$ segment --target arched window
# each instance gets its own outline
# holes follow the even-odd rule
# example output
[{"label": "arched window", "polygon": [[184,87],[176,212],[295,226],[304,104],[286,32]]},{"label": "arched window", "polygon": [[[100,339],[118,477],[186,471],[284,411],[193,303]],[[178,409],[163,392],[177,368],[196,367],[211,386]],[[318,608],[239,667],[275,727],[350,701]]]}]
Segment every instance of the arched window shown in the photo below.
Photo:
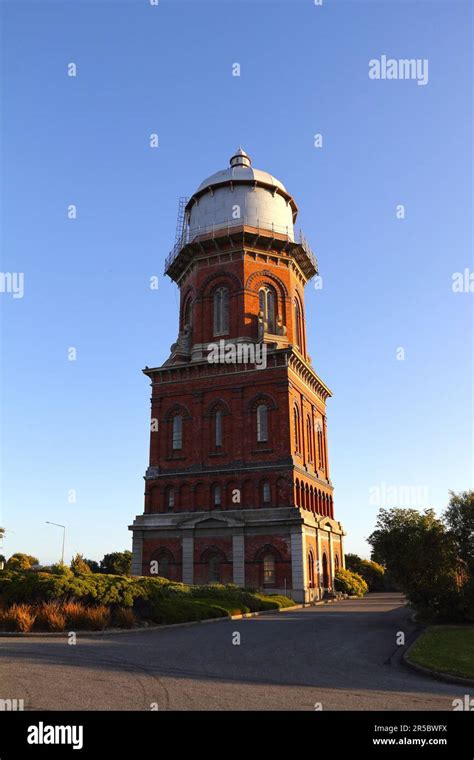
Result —
[{"label": "arched window", "polygon": [[152,567],[152,573],[164,578],[170,579],[172,574],[172,566],[174,563],[174,555],[167,549],[162,547],[157,550],[155,550],[151,556],[151,562],[157,562],[157,569]]},{"label": "arched window", "polygon": [[274,586],[276,581],[275,564],[275,558],[273,554],[266,554],[263,558],[263,584],[266,586]]},{"label": "arched window", "polygon": [[268,480],[264,480],[261,485],[262,493],[262,504],[266,506],[270,505],[271,498],[271,494],[270,483]]},{"label": "arched window", "polygon": [[191,297],[188,297],[185,303],[183,314],[183,326],[182,324],[183,329],[192,325],[192,301]]},{"label": "arched window", "polygon": [[301,352],[303,348],[302,327],[302,323],[301,310],[300,305],[298,300],[295,300],[295,339],[297,347]]},{"label": "arched window", "polygon": [[322,562],[322,574],[323,578],[322,579],[324,588],[329,588],[329,581],[328,562],[326,553],[323,553]]},{"label": "arched window", "polygon": [[294,427],[295,453],[301,453],[301,444],[300,425],[300,421],[299,410],[295,404],[293,413]]},{"label": "arched window", "polygon": [[214,335],[216,335],[228,333],[229,329],[229,295],[227,287],[220,287],[214,292],[213,301],[214,331]]},{"label": "arched window", "polygon": [[173,486],[168,486],[166,490],[166,508],[169,510],[173,510],[175,505],[175,490]]},{"label": "arched window", "polygon": [[276,299],[274,290],[269,287],[262,287],[259,292],[259,309],[263,314],[263,319],[266,325],[267,332],[274,334],[276,331]]},{"label": "arched window", "polygon": [[208,565],[208,582],[219,582],[221,574],[220,569],[220,557],[216,554],[209,556]]},{"label": "arched window", "polygon": [[214,484],[212,488],[212,503],[214,507],[220,507],[221,505],[221,488],[219,484]]},{"label": "arched window", "polygon": [[268,440],[268,410],[266,404],[260,404],[257,408],[257,442],[264,442]]},{"label": "arched window", "polygon": [[215,437],[215,447],[222,447],[222,412],[220,409],[216,409],[214,417]]},{"label": "arched window", "polygon": [[308,582],[309,588],[315,588],[314,565],[314,557],[311,549],[308,553],[307,563],[308,561]]},{"label": "arched window", "polygon": [[338,554],[335,554],[334,557],[334,561],[335,571],[339,570],[339,558]]},{"label": "arched window", "polygon": [[182,419],[183,419],[181,415],[176,415],[173,417],[172,438],[172,450],[178,450],[182,449]]}]

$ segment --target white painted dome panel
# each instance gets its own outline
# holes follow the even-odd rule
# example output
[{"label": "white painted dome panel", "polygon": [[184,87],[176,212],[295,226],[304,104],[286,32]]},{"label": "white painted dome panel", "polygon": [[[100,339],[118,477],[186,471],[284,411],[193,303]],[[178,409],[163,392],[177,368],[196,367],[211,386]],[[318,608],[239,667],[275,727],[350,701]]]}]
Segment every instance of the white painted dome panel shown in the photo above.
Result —
[{"label": "white painted dome panel", "polygon": [[270,173],[256,169],[250,166],[233,166],[215,173],[204,180],[199,186],[196,193],[209,187],[224,182],[239,181],[257,181],[277,187],[286,193],[287,191],[284,185]]},{"label": "white painted dome panel", "polygon": [[[215,189],[199,196],[191,207],[189,219],[189,231],[191,240],[197,235],[209,229],[230,225],[246,224],[250,226],[271,229],[282,234],[287,234],[292,241],[294,237],[293,220],[293,211],[289,200],[280,194],[264,187],[249,185],[226,185]],[[241,215],[236,217],[237,210]],[[248,168],[243,166],[244,172]],[[217,174],[227,174],[223,172]]]}]

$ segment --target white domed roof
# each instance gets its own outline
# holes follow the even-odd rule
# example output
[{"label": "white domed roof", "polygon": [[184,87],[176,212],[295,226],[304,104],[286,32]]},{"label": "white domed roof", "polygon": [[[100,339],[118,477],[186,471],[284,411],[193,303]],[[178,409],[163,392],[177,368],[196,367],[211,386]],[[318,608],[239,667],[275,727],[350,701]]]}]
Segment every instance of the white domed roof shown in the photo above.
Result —
[{"label": "white domed roof", "polygon": [[252,167],[250,158],[246,152],[240,147],[230,159],[230,166],[226,169],[217,172],[211,175],[200,184],[195,193],[197,193],[214,185],[234,181],[239,181],[258,182],[276,187],[289,195],[284,185],[279,180],[269,173]]},{"label": "white domed roof", "polygon": [[[202,182],[187,203],[186,210],[191,235],[196,235],[206,229],[241,223],[251,226],[267,228],[287,234],[292,240],[294,234],[293,227],[298,211],[297,205],[282,183],[269,173],[252,167],[250,156],[240,147],[230,159],[230,165],[227,169],[216,172]],[[236,219],[235,210],[241,209]]]}]

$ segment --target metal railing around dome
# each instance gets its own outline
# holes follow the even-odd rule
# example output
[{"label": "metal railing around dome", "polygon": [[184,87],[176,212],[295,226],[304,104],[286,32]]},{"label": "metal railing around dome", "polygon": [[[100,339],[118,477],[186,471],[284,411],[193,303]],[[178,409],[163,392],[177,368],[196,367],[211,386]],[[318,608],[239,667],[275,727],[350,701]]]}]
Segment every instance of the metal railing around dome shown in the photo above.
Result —
[{"label": "metal railing around dome", "polygon": [[[204,235],[213,237],[220,236],[227,230],[228,234],[236,227],[242,227],[246,222],[242,219],[232,219],[210,225],[193,227],[194,228],[184,227],[182,236],[177,241],[166,258],[165,263],[165,272],[167,271],[181,250],[186,244],[191,242]],[[282,235],[286,235],[289,241],[298,243],[304,250],[317,272],[318,268],[317,260],[308,242],[300,228],[298,236],[295,240],[293,227],[277,225],[272,222],[258,219],[256,223],[248,224],[248,226],[266,233],[270,232]]]}]

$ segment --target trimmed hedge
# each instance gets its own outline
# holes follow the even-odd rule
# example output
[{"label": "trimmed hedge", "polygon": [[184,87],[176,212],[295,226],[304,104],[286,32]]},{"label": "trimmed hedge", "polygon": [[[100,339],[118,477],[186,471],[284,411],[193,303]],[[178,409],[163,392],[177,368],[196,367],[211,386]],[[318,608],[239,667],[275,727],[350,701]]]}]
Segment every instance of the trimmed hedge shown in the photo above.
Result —
[{"label": "trimmed hedge", "polygon": [[159,599],[154,602],[150,609],[150,619],[154,622],[160,624],[170,624],[196,621],[213,618],[224,617],[228,616],[228,611],[222,607],[215,605],[196,599],[191,601],[187,599],[179,598],[174,599]]},{"label": "trimmed hedge", "polygon": [[24,573],[5,573],[0,576],[0,598],[7,605],[16,602],[34,603],[53,600],[58,601],[80,600],[90,604],[96,603],[108,605],[115,604],[125,607],[132,607],[136,598],[151,598],[161,594],[163,589],[171,583],[163,578],[133,577],[89,573],[80,575],[56,574],[40,572],[26,572]]},{"label": "trimmed hedge", "polygon": [[134,620],[147,620],[159,623],[178,623],[259,611],[271,610],[294,605],[294,601],[280,595],[268,596],[262,593],[253,593],[232,584],[211,584],[203,586],[192,586],[158,577],[134,577],[89,573],[75,575],[66,568],[64,572],[56,573],[39,572],[5,573],[0,575],[0,602],[7,610],[14,604],[31,606],[35,614],[41,610],[40,620],[44,623],[44,628],[52,630],[54,626],[61,627],[60,608],[78,606],[93,610],[99,607],[106,609],[109,616],[117,624],[117,609],[125,627],[133,625]]}]

